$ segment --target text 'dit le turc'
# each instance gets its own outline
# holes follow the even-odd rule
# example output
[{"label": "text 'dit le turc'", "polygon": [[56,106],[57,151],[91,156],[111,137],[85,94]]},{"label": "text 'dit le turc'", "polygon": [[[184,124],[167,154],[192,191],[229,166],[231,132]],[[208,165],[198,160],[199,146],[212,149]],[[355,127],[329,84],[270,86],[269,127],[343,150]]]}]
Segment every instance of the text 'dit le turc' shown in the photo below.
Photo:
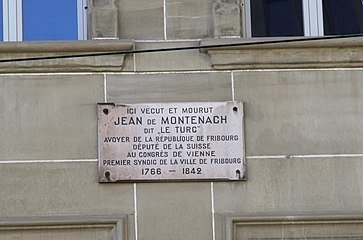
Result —
[{"label": "text 'dit le turc'", "polygon": [[166,103],[144,104],[125,104],[103,103],[98,104],[98,162],[99,182],[168,181],[220,181],[245,180],[245,169],[243,119],[243,102],[228,102]]}]

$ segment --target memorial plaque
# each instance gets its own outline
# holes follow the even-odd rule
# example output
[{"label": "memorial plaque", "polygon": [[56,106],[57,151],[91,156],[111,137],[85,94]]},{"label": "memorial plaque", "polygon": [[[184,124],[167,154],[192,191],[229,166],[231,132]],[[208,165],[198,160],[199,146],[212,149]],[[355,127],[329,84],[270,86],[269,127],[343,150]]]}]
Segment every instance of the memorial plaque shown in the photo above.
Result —
[{"label": "memorial plaque", "polygon": [[218,181],[245,180],[244,136],[243,131],[243,102],[199,102],[194,103],[127,104],[98,104],[98,143],[99,159],[98,164],[99,182],[150,181]]}]

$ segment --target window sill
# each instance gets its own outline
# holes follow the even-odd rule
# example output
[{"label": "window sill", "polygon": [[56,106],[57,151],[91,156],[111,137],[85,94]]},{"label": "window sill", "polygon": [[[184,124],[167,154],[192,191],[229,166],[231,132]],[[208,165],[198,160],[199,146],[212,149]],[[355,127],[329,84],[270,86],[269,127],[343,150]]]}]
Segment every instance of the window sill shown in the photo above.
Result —
[{"label": "window sill", "polygon": [[[203,51],[208,54],[210,58],[212,67],[215,69],[294,69],[303,68],[354,68],[363,67],[363,37],[356,37],[354,38],[331,39],[297,42],[292,42],[265,44],[259,45],[238,46],[223,48],[207,48]],[[221,44],[227,44],[268,41],[272,38],[267,39],[216,39],[202,40],[201,46],[205,46]]]},{"label": "window sill", "polygon": [[[125,51],[133,49],[133,42],[128,40],[93,40],[91,41],[58,41],[36,42],[4,42],[0,44],[0,60],[9,59],[35,58],[40,57],[61,56],[70,55],[99,53],[115,51]],[[124,66],[124,61],[125,55],[110,55],[108,56],[95,56],[75,58],[53,59],[49,60],[17,61],[0,63],[0,73],[19,73],[26,72],[30,73],[45,72],[98,72],[105,71],[114,72],[121,71]]]}]

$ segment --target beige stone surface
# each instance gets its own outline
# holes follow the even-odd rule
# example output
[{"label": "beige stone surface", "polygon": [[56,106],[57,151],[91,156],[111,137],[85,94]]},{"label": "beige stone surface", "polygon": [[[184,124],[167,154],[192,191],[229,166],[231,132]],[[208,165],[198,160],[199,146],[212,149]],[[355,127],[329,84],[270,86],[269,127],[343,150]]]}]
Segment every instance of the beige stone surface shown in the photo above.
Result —
[{"label": "beige stone surface", "polygon": [[211,0],[201,0],[197,1],[187,0],[166,0],[166,33],[168,39],[193,39],[206,38],[211,36],[212,28],[212,5]]},{"label": "beige stone surface", "polygon": [[[119,239],[115,233],[126,231],[125,239],[152,240],[206,239],[225,240],[241,238],[246,231],[239,224],[245,216],[286,216],[290,220],[299,215],[308,213],[313,216],[335,215],[337,220],[357,216],[362,220],[363,198],[363,124],[362,37],[355,38],[293,43],[266,44],[257,46],[236,46],[222,49],[213,47],[200,51],[170,52],[54,60],[34,62],[0,63],[0,239]],[[97,123],[96,104],[103,101],[120,103],[196,102],[229,101],[234,100],[244,101],[247,180],[242,182],[204,182],[132,183],[98,184],[97,159]],[[90,0],[91,36],[136,40],[83,41],[0,44],[1,59],[27,57],[146,49],[262,41],[267,39],[199,39],[213,37],[236,36],[242,31],[239,20],[242,13],[237,0]],[[229,217],[236,228],[228,228],[225,216]],[[353,233],[355,222],[348,222],[353,226],[340,224]],[[118,226],[115,220],[122,219],[124,225]],[[275,231],[276,224],[268,230]]]},{"label": "beige stone surface", "polygon": [[95,39],[99,38],[112,39],[120,39],[119,28],[119,15],[117,7],[106,7],[99,8],[95,7],[90,11],[90,30],[88,34],[88,39]]},{"label": "beige stone surface", "polygon": [[133,190],[133,184],[98,184],[97,162],[78,162],[75,158],[73,163],[39,163],[35,162],[31,163],[16,163],[0,164],[1,179],[0,184],[2,194],[0,194],[0,209],[1,221],[6,221],[5,217],[9,218],[18,217],[53,216],[56,223],[59,216],[75,216],[79,218],[81,223],[89,220],[90,216],[97,215],[104,215],[107,220],[107,215],[128,214],[133,214],[134,209]]},{"label": "beige stone surface", "polygon": [[[211,39],[201,40],[201,46],[212,46],[204,50],[210,57],[212,68],[223,70],[227,69],[231,70],[236,69],[304,69],[312,68],[316,69],[321,68],[355,68],[363,66],[363,60],[362,56],[363,48],[363,37],[349,37],[349,35],[344,37],[340,36],[326,36],[324,40],[317,38],[296,37],[294,38],[253,38]],[[213,47],[213,45],[225,45],[229,43],[229,47]]]},{"label": "beige stone surface", "polygon": [[134,57],[135,55],[133,54],[129,54],[125,56],[124,62],[124,66],[122,70],[124,72],[134,72],[135,70],[135,62]]},{"label": "beige stone surface", "polygon": [[89,0],[87,9],[89,25],[88,26],[88,39],[103,38],[119,39],[119,17],[117,0]]},{"label": "beige stone surface", "polygon": [[86,240],[119,239],[117,240],[133,239],[132,229],[133,225],[129,220],[128,214],[113,214],[111,215],[96,215],[74,216],[40,216],[6,217],[0,217],[0,235],[1,239],[16,239],[20,240],[51,239],[58,240],[62,239],[81,240]]},{"label": "beige stone surface", "polygon": [[223,37],[230,36],[238,37],[242,36],[242,6],[238,1],[215,1],[213,4],[213,23],[214,37]]},{"label": "beige stone surface", "polygon": [[48,239],[59,240],[63,239],[72,240],[105,240],[112,239],[113,235],[111,234],[111,230],[107,228],[88,228],[84,229],[75,229],[43,230],[27,230],[5,231],[0,231],[0,238],[3,240],[11,240],[15,239],[20,240],[31,240]]},{"label": "beige stone surface", "polygon": [[107,74],[107,102],[124,103],[143,103],[166,102],[219,101],[231,101],[232,97],[230,73],[179,73],[166,73],[144,74]]},{"label": "beige stone surface", "polygon": [[122,70],[124,66],[124,58],[129,55],[125,54],[121,54],[102,56],[98,55],[110,52],[126,52],[133,48],[133,42],[129,40],[93,40],[91,41],[60,41],[36,42],[5,42],[0,45],[0,73],[33,73],[86,72],[99,72],[103,71],[112,72],[117,72]]},{"label": "beige stone surface", "polygon": [[291,216],[300,212],[329,212],[337,214],[348,212],[352,213],[363,208],[363,196],[362,191],[363,181],[362,177],[363,165],[362,157],[317,157],[313,158],[280,158],[274,159],[264,158],[247,160],[248,172],[248,181],[240,183],[214,183],[215,203],[215,207],[216,213],[247,213],[259,213],[267,216],[272,213],[276,215],[281,214],[287,214]]},{"label": "beige stone surface", "polygon": [[212,227],[211,222],[212,218],[211,209],[210,183],[165,183],[153,184],[149,183],[147,184],[137,184],[138,212],[139,234],[139,239],[142,240],[197,239],[212,239]]},{"label": "beige stone surface", "polygon": [[245,101],[246,155],[292,155],[301,154],[305,155],[320,154],[352,154],[362,153],[363,137],[363,124],[359,119],[363,119],[363,107],[361,103],[363,99],[363,82],[361,78],[362,70],[323,70],[269,71],[258,71],[238,72],[234,73],[234,79],[235,99]]},{"label": "beige stone surface", "polygon": [[227,239],[237,239],[241,240],[254,239],[267,239],[265,238],[282,239],[300,238],[309,239],[343,239],[347,237],[350,238],[361,238],[363,231],[361,212],[342,214],[311,212],[295,212],[293,216],[283,215],[271,215],[260,216],[257,214],[253,215],[243,214],[236,216],[227,217],[226,231],[228,234]]},{"label": "beige stone surface", "polygon": [[[195,49],[196,50],[173,51],[150,53],[146,53],[136,54],[136,71],[183,71],[204,70],[211,69],[209,59],[205,54],[201,54],[199,50]],[[136,50],[164,49],[178,48],[189,47],[195,47],[199,46],[199,41],[185,41],[181,42],[172,42],[136,43]]]},{"label": "beige stone surface", "polygon": [[96,103],[104,101],[103,75],[28,75],[0,76],[0,120],[1,124],[0,129],[0,160],[19,159],[80,159],[97,158],[97,124]]},{"label": "beige stone surface", "polygon": [[164,30],[163,7],[163,0],[140,0],[136,1],[132,0],[118,0],[119,10],[119,26],[120,38],[125,39],[164,39]]}]

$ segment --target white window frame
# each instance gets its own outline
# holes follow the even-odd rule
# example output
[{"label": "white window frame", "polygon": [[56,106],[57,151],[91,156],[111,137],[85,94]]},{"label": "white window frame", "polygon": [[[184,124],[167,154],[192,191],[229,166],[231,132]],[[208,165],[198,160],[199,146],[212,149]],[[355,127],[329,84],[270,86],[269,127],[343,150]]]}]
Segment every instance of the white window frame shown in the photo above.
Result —
[{"label": "white window frame", "polygon": [[3,0],[3,41],[22,41],[23,37],[22,10],[22,0]]},{"label": "white window frame", "polygon": [[323,7],[322,0],[303,0],[303,8],[304,30],[304,35],[307,36],[324,36],[323,12]]},{"label": "white window frame", "polygon": [[[3,0],[3,41],[23,41],[23,25],[22,0]],[[87,0],[77,0],[77,8],[78,40],[87,40],[87,13],[86,9],[87,5]]]},{"label": "white window frame", "polygon": [[77,0],[77,11],[78,29],[78,40],[87,40],[87,0]]},{"label": "white window frame", "polygon": [[[323,12],[322,0],[302,0],[303,8],[303,16],[304,32],[304,36],[324,36]],[[244,20],[244,30],[243,35],[248,38],[252,37],[251,11],[250,1],[254,0],[244,0],[244,6],[245,8],[243,20]]]}]

